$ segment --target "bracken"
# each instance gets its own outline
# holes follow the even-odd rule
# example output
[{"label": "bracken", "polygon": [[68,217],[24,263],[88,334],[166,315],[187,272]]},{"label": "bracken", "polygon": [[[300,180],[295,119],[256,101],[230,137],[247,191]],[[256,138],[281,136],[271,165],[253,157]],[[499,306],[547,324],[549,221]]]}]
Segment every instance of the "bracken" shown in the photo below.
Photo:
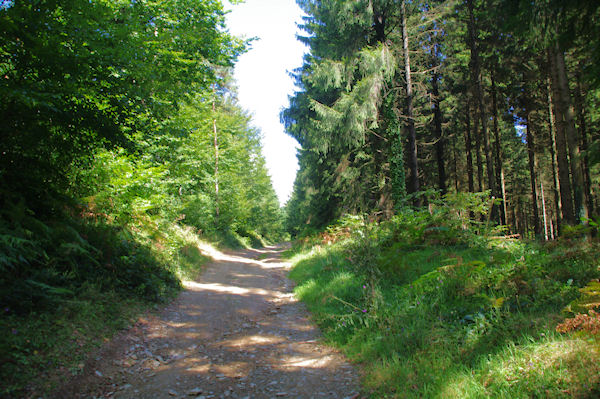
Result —
[{"label": "bracken", "polygon": [[558,324],[556,327],[556,331],[562,333],[579,330],[582,331],[587,331],[593,334],[597,334],[600,330],[600,314],[593,310],[589,310],[588,314],[578,314],[573,318],[566,319],[563,323]]}]

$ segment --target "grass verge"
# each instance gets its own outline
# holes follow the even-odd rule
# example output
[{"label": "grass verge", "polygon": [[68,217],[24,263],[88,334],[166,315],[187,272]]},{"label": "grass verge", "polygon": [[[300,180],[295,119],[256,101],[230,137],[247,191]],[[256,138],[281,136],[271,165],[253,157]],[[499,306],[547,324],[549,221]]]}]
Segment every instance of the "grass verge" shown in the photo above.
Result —
[{"label": "grass verge", "polygon": [[[588,240],[573,240],[542,244],[475,235],[443,224],[431,216],[417,215],[421,220],[397,218],[391,222],[379,225],[343,222],[327,232],[295,246],[288,254],[294,266],[289,276],[297,282],[296,294],[309,308],[328,342],[342,349],[353,360],[364,367],[363,387],[373,398],[596,398],[600,396],[600,346],[593,316],[578,324],[571,321],[575,307],[586,303],[585,296],[599,294],[593,290],[600,275],[599,268],[600,250],[598,244]],[[556,327],[566,319],[566,327],[559,334]]]}]

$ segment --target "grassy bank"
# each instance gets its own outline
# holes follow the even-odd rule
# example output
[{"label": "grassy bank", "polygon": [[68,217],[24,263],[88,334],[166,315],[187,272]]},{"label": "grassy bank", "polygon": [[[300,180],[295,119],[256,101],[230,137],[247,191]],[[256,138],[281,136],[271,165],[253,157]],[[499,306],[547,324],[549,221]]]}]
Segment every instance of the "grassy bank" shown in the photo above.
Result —
[{"label": "grassy bank", "polygon": [[564,397],[595,398],[600,395],[600,348],[597,333],[600,321],[597,315],[588,316],[586,305],[599,301],[599,248],[598,243],[576,237],[546,244],[530,243],[492,236],[498,234],[475,220],[452,210],[452,205],[424,212],[405,211],[391,221],[377,225],[365,223],[355,218],[347,218],[323,233],[300,241],[289,254],[295,266],[290,275],[297,282],[296,293],[308,306],[329,342],[341,348],[352,360],[361,363],[365,372],[363,382],[366,391],[374,398],[475,398],[492,397],[497,398]]},{"label": "grassy bank", "polygon": [[202,254],[201,248],[207,244],[201,241],[191,228],[168,222],[159,217],[140,216],[121,222],[108,215],[90,212],[71,216],[56,222],[43,222],[24,210],[15,208],[11,214],[12,219],[0,225],[0,266],[4,272],[0,280],[0,294],[2,314],[0,328],[0,397],[43,396],[71,376],[82,372],[84,360],[89,353],[117,332],[134,322],[139,315],[172,298],[180,290],[180,280],[194,277],[208,258]]}]

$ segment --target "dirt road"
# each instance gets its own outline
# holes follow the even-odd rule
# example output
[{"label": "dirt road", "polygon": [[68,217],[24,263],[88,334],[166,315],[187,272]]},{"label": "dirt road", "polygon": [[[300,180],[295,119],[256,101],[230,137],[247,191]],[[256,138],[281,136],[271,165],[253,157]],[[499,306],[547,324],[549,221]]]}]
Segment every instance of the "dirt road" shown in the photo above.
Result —
[{"label": "dirt road", "polygon": [[86,373],[57,393],[57,397],[88,398],[307,398],[358,398],[357,373],[338,353],[319,344],[319,331],[309,319],[304,306],[295,300],[292,293],[292,283],[285,277],[289,266],[280,259],[283,245],[259,250],[245,250],[228,253],[213,253],[214,259],[196,281],[184,283],[186,288],[176,300],[157,315],[141,321],[108,344],[86,366]]}]

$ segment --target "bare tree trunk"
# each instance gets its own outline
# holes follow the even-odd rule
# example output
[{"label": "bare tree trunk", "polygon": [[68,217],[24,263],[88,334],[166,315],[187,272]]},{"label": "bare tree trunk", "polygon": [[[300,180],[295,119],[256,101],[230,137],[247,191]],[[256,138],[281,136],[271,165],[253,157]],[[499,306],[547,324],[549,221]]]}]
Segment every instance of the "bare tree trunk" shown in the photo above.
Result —
[{"label": "bare tree trunk", "polygon": [[556,126],[556,149],[559,183],[562,220],[569,225],[573,225],[576,223],[574,210],[570,176],[570,172],[569,161],[567,155],[567,141],[565,133],[565,121],[562,110],[561,103],[558,99],[560,95],[558,85],[558,75],[557,71],[555,49],[549,51],[549,56],[552,87],[552,102],[555,117],[557,121]]},{"label": "bare tree trunk", "polygon": [[[469,34],[469,45],[471,53],[470,67],[471,66],[472,79],[479,112],[479,120],[481,136],[483,140],[484,152],[486,159],[487,183],[489,189],[491,189],[493,195],[497,196],[495,188],[494,177],[494,171],[490,149],[486,115],[485,116],[484,94],[481,76],[481,70],[479,52],[476,37],[476,28],[473,9],[473,4],[472,0],[466,0],[469,16],[469,24],[468,28]],[[482,167],[479,153],[480,149],[480,145],[478,143],[478,167]],[[482,188],[480,183],[480,190]]]},{"label": "bare tree trunk", "polygon": [[502,199],[503,211],[505,223],[508,223],[507,206],[506,193],[506,189],[504,175],[503,168],[501,168],[500,171],[500,180]]},{"label": "bare tree trunk", "polygon": [[466,118],[465,141],[465,146],[467,162],[467,168],[468,188],[471,193],[475,192],[474,187],[474,173],[473,166],[472,147],[471,132],[470,105],[470,101],[467,100],[466,109]]},{"label": "bare tree trunk", "polygon": [[577,86],[575,92],[575,104],[577,108],[578,122],[579,126],[581,151],[583,152],[582,163],[584,183],[584,198],[587,205],[589,215],[593,214],[594,208],[593,198],[591,192],[591,181],[589,164],[588,159],[588,152],[587,125],[585,117],[585,105],[583,97],[583,93],[581,72],[579,69],[576,74]]},{"label": "bare tree trunk", "polygon": [[[411,173],[409,183],[409,188],[412,193],[418,192],[420,188],[418,173],[418,158],[416,140],[416,133],[413,115],[413,90],[412,86],[410,62],[409,45],[409,40],[407,30],[407,24],[405,0],[401,1],[401,14],[404,62],[404,67],[406,86],[406,113],[408,136],[408,147],[409,169]],[[416,200],[415,205],[420,206],[420,200]]]},{"label": "bare tree trunk", "polygon": [[547,217],[546,212],[545,199],[543,185],[543,184],[540,178],[541,201],[542,200],[543,219],[544,229],[544,233],[545,241],[548,241],[548,234]]},{"label": "bare tree trunk", "polygon": [[525,216],[522,210],[522,205],[520,197],[518,200],[516,210],[517,208],[517,215],[516,217],[518,229],[517,230],[519,234],[523,237],[525,237],[526,229],[526,223]]},{"label": "bare tree trunk", "polygon": [[454,173],[455,189],[458,194],[459,191],[459,185],[458,172],[457,157],[458,157],[456,145],[457,138],[456,138],[451,142],[453,143],[452,147],[453,151],[453,165]]},{"label": "bare tree trunk", "polygon": [[560,186],[557,170],[556,141],[556,127],[552,104],[553,103],[550,79],[548,77],[547,82],[548,110],[550,130],[551,145],[550,147],[552,166],[553,183],[554,183],[553,191],[556,208],[556,228],[558,233],[560,227],[560,215],[562,211],[561,201],[559,192]]},{"label": "bare tree trunk", "polygon": [[529,166],[531,187],[533,213],[534,233],[536,237],[540,234],[539,218],[539,213],[537,199],[536,168],[535,148],[534,135],[532,129],[529,110],[526,110],[526,116],[527,124],[526,129],[527,145]]},{"label": "bare tree trunk", "polygon": [[584,188],[583,171],[581,165],[581,159],[578,134],[574,121],[574,111],[571,99],[565,63],[564,54],[558,47],[557,42],[555,51],[559,93],[559,102],[562,109],[562,115],[566,138],[568,143],[568,148],[571,170],[573,181],[573,191],[574,207],[576,222],[584,218],[588,218],[589,216],[587,204],[584,200],[583,194]]},{"label": "bare tree trunk", "polygon": [[370,147],[371,154],[373,154],[373,172],[371,178],[371,184],[369,184],[369,190],[370,192],[365,199],[365,207],[369,209],[376,209],[380,210],[385,214],[390,207],[387,202],[391,198],[388,194],[389,185],[387,184],[380,185],[379,182],[387,180],[386,160],[388,157],[384,152],[386,144],[386,140],[381,136],[377,134],[372,134],[367,137],[366,142]]},{"label": "bare tree trunk", "polygon": [[529,216],[527,213],[527,208],[521,204],[522,217],[523,221],[523,236],[529,237],[529,233],[530,229],[529,224]]},{"label": "bare tree trunk", "polygon": [[432,89],[434,109],[434,126],[435,136],[437,140],[436,145],[436,158],[438,169],[438,184],[443,196],[447,192],[446,185],[446,175],[444,161],[444,156],[445,138],[443,137],[442,126],[442,115],[440,107],[439,87],[438,86],[439,74],[435,72],[432,79]]},{"label": "bare tree trunk", "polygon": [[475,136],[475,147],[477,169],[477,173],[478,191],[480,192],[484,190],[483,177],[483,167],[481,149],[481,137],[477,122],[480,122],[480,119],[477,115],[475,119],[476,123],[473,131]]},{"label": "bare tree trunk", "polygon": [[496,183],[500,185],[500,192],[502,203],[501,201],[500,224],[505,225],[507,222],[507,215],[505,191],[503,167],[501,148],[501,142],[498,123],[497,97],[494,72],[492,69],[491,78],[492,87],[491,89],[492,97],[493,117],[494,145],[495,170],[496,176]]}]

